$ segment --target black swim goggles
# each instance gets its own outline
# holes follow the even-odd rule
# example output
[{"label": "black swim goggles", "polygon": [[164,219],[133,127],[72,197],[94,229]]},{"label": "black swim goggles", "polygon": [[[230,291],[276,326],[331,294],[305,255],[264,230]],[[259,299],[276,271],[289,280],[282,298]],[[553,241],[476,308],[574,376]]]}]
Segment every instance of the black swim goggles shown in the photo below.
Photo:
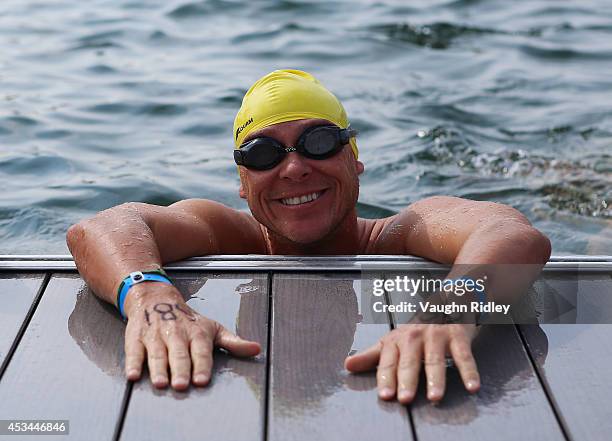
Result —
[{"label": "black swim goggles", "polygon": [[259,170],[267,170],[273,168],[281,162],[289,152],[297,152],[303,156],[311,159],[320,160],[329,158],[337,154],[351,139],[357,135],[357,131],[348,127],[343,129],[333,125],[308,127],[299,137],[294,147],[288,147],[271,137],[259,137],[243,143],[239,149],[234,150],[234,159],[237,165],[242,165],[250,169]]}]

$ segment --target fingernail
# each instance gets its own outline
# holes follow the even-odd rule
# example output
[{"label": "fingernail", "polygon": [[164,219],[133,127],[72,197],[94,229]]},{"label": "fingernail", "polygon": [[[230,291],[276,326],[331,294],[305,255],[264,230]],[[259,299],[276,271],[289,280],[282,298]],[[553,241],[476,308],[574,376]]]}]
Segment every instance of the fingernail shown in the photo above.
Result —
[{"label": "fingernail", "polygon": [[194,378],[194,383],[201,384],[206,384],[208,380],[208,376],[205,374],[197,374]]},{"label": "fingernail", "polygon": [[130,369],[129,371],[128,369],[127,376],[130,378],[134,378],[138,377],[138,370],[134,369]]},{"label": "fingernail", "polygon": [[412,400],[413,399],[413,395],[410,391],[406,390],[400,390],[398,393],[398,400],[404,402],[408,402]]},{"label": "fingernail", "polygon": [[176,388],[186,388],[188,385],[188,381],[186,378],[182,378],[181,376],[181,378],[177,378],[173,379],[173,387]]},{"label": "fingernail", "polygon": [[442,395],[442,391],[441,388],[437,387],[432,387],[434,388],[429,389],[428,394],[428,398],[431,400],[435,400],[439,399]]},{"label": "fingernail", "polygon": [[467,389],[473,391],[471,390],[475,390],[478,388],[479,384],[477,381],[471,380],[467,382]]},{"label": "fingernail", "polygon": [[154,377],[153,382],[154,384],[159,386],[166,385],[167,383],[167,378],[161,375],[159,376]]},{"label": "fingernail", "polygon": [[388,387],[384,387],[384,388],[380,390],[379,394],[381,398],[386,399],[392,398],[394,394],[394,390]]}]

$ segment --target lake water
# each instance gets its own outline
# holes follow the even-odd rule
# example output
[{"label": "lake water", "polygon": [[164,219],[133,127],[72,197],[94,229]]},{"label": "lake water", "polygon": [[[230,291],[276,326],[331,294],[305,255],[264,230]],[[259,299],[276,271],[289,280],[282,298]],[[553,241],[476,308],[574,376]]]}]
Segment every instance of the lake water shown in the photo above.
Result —
[{"label": "lake water", "polygon": [[386,216],[425,196],[445,194],[506,203],[519,209],[553,240],[553,253],[612,254],[612,1],[587,1],[295,1],[125,1],[3,0],[0,4],[0,218],[0,254],[68,253],[63,237],[69,225],[100,210],[131,200],[165,205],[184,198],[211,198],[239,209],[248,209],[237,193],[238,179],[232,157],[232,122],[246,88],[261,75],[278,68],[297,68],[312,72],[343,101],[353,125],[360,130],[359,144],[366,171],[362,176],[359,215],[366,217]]}]

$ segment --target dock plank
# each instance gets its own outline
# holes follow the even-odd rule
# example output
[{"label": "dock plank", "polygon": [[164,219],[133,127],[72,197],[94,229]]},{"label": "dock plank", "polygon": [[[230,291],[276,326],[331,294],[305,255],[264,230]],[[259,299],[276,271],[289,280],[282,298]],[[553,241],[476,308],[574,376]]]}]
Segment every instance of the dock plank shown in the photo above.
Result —
[{"label": "dock plank", "polygon": [[156,390],[146,377],[134,385],[120,438],[122,440],[187,440],[200,439],[223,440],[251,440],[264,439],[267,328],[269,299],[267,273],[251,274],[199,274],[195,275],[173,274],[173,279],[181,291],[188,299],[188,305],[200,313],[219,322],[229,329],[245,338],[254,340],[262,344],[262,353],[254,359],[239,359],[220,352],[215,352],[213,377],[210,385],[204,388],[191,387],[185,392],[177,392],[170,389]]},{"label": "dock plank", "polygon": [[390,330],[390,324],[363,324],[359,315],[361,283],[358,275],[326,274],[282,274],[273,276],[273,318],[271,343],[268,440],[335,440],[339,439],[362,440],[380,439],[391,440],[412,440],[412,432],[406,409],[396,402],[383,402],[377,398],[375,372],[353,376],[343,369],[343,362],[348,353],[367,348]]},{"label": "dock plank", "polygon": [[544,280],[548,289],[552,289],[570,302],[574,298],[577,309],[573,314],[578,324],[557,324],[523,325],[519,328],[525,338],[529,350],[572,439],[577,440],[607,440],[612,432],[612,423],[609,406],[612,387],[609,377],[609,367],[612,363],[612,347],[609,342],[612,331],[612,325],[608,318],[612,316],[612,296],[610,274],[600,273],[571,278],[564,274],[547,275]]},{"label": "dock plank", "polygon": [[[563,434],[544,390],[535,372],[515,326],[511,324],[484,325],[473,343],[473,351],[481,378],[481,390],[472,396],[465,389],[457,369],[453,367],[447,368],[447,389],[443,400],[436,406],[426,399],[425,375],[422,371],[417,397],[410,407],[416,435],[419,441],[445,439],[450,432],[456,440],[504,440],[527,439],[556,440],[563,439]],[[408,323],[412,314],[402,313],[392,313],[394,323]],[[392,304],[399,304],[403,297],[395,293],[389,293]],[[416,279],[428,274],[421,272],[400,273]],[[395,278],[398,274],[386,272],[386,278]]]},{"label": "dock plank", "polygon": [[[122,363],[124,324],[117,316],[113,308],[94,297],[78,275],[53,275],[0,383],[0,415],[5,419],[54,419],[69,420],[70,432],[68,436],[49,436],[49,438],[83,440],[107,440],[112,438],[119,415],[126,385],[120,367]],[[19,439],[30,439],[26,435]]]},{"label": "dock plank", "polygon": [[8,356],[12,349],[17,337],[44,279],[44,273],[34,274],[25,274],[3,273],[0,276],[0,304],[4,305],[0,309],[0,379],[6,366]]},{"label": "dock plank", "polygon": [[473,344],[473,350],[481,378],[481,391],[471,396],[464,388],[457,369],[449,368],[447,372],[447,391],[441,403],[434,406],[425,399],[424,377],[422,375],[418,396],[412,407],[412,415],[418,440],[441,440],[451,431],[455,440],[514,440],[518,439],[563,440],[564,436],[544,391],[534,371],[514,325],[485,325]]}]

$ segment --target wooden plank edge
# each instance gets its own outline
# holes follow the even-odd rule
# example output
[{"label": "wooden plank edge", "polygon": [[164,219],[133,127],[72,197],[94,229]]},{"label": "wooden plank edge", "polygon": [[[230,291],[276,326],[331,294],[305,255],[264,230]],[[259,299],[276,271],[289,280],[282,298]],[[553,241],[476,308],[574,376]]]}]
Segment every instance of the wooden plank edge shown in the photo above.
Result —
[{"label": "wooden plank edge", "polygon": [[48,285],[52,275],[52,273],[45,273],[45,274],[36,294],[32,303],[29,308],[23,321],[14,339],[0,368],[0,381],[1,381],[5,371],[10,363],[14,354],[18,347],[40,301]]},{"label": "wooden plank edge", "polygon": [[268,297],[266,349],[266,361],[264,385],[263,414],[264,412],[263,418],[262,431],[260,439],[266,441],[270,438],[270,424],[271,388],[271,372],[272,366],[271,362],[272,334],[272,326],[274,321],[273,300],[272,294],[273,292],[273,272],[269,271],[267,274],[267,290]]},{"label": "wooden plank edge", "polygon": [[569,426],[562,413],[560,407],[557,402],[552,391],[552,389],[545,376],[535,359],[530,349],[525,336],[523,333],[520,325],[514,324],[515,328],[529,361],[550,405],[552,411],[566,440],[571,441],[573,440]]}]

